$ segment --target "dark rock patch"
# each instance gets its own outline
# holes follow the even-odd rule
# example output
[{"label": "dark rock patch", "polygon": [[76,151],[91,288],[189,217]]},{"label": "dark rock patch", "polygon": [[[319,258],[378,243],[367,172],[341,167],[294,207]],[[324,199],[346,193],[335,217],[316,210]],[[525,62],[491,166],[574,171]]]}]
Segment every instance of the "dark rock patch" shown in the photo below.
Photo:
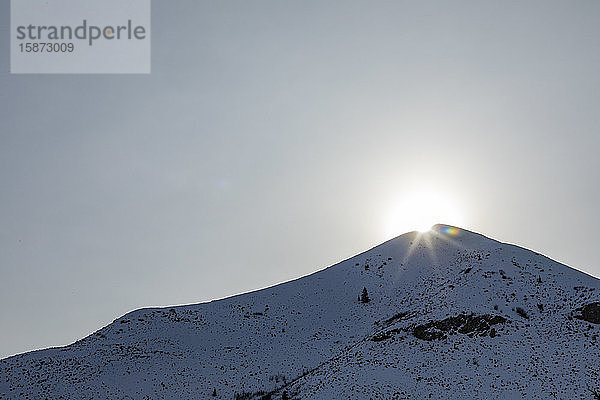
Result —
[{"label": "dark rock patch", "polygon": [[[478,334],[484,336],[488,334],[491,326],[506,322],[505,318],[501,316],[486,314],[481,315],[467,314],[460,314],[460,315],[436,321],[431,321],[425,324],[420,325],[413,327],[413,335],[419,339],[429,341],[443,339],[449,334],[459,333],[471,336]],[[493,335],[489,335],[492,337],[496,336],[496,330],[494,329]]]},{"label": "dark rock patch", "polygon": [[520,307],[516,307],[516,309],[515,310],[518,315],[525,319],[529,319],[529,315],[528,314],[524,309]]},{"label": "dark rock patch", "polygon": [[600,324],[600,302],[596,302],[585,305],[581,308],[577,310],[582,314],[574,316],[582,320],[596,324]]}]

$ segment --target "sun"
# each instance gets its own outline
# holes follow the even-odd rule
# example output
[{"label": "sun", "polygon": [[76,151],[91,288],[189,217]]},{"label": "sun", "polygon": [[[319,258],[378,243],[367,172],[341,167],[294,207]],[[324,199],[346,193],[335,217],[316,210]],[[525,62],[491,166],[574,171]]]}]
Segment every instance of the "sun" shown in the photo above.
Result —
[{"label": "sun", "polygon": [[387,219],[387,223],[386,236],[393,236],[410,231],[417,231],[424,232],[429,231],[431,227],[437,223],[443,223],[458,226],[462,226],[464,221],[457,203],[449,194],[430,190],[408,191],[396,201]]}]

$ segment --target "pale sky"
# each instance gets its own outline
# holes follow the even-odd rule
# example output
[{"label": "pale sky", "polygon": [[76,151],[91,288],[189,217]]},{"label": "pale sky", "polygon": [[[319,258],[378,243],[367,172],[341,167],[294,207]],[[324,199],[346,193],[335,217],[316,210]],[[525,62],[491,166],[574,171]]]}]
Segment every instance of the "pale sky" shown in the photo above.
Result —
[{"label": "pale sky", "polygon": [[436,222],[457,224],[496,239],[526,246],[595,276],[600,276],[600,254],[597,249],[600,195],[600,1],[536,1],[328,2],[316,1],[154,1],[152,5],[152,73],[148,75],[9,75],[9,1],[0,2],[0,357],[34,349],[71,343],[138,307],[201,302],[263,287],[311,273],[369,248],[396,235]]}]

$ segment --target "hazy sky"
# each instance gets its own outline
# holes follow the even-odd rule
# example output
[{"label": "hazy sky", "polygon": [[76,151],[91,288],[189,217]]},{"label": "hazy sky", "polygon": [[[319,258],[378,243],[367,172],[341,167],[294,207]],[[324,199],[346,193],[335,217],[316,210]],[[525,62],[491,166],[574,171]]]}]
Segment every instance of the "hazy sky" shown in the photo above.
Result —
[{"label": "hazy sky", "polygon": [[[90,333],[128,311],[144,306],[200,302],[270,285],[315,271],[416,227],[413,215],[440,218],[498,239],[526,246],[599,277],[598,239],[600,192],[600,1],[429,2],[215,1],[154,1],[152,5],[152,75],[9,75],[9,1],[0,2],[0,357],[47,346],[67,344]],[[431,216],[422,209],[431,202]]]}]

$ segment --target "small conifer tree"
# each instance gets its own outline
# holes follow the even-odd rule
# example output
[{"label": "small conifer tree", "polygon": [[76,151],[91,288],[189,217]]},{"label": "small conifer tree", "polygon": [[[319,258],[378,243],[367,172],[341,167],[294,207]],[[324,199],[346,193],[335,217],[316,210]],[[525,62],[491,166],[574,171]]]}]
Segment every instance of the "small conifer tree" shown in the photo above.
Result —
[{"label": "small conifer tree", "polygon": [[362,303],[368,303],[370,300],[366,287],[363,287],[363,290],[360,299]]}]

